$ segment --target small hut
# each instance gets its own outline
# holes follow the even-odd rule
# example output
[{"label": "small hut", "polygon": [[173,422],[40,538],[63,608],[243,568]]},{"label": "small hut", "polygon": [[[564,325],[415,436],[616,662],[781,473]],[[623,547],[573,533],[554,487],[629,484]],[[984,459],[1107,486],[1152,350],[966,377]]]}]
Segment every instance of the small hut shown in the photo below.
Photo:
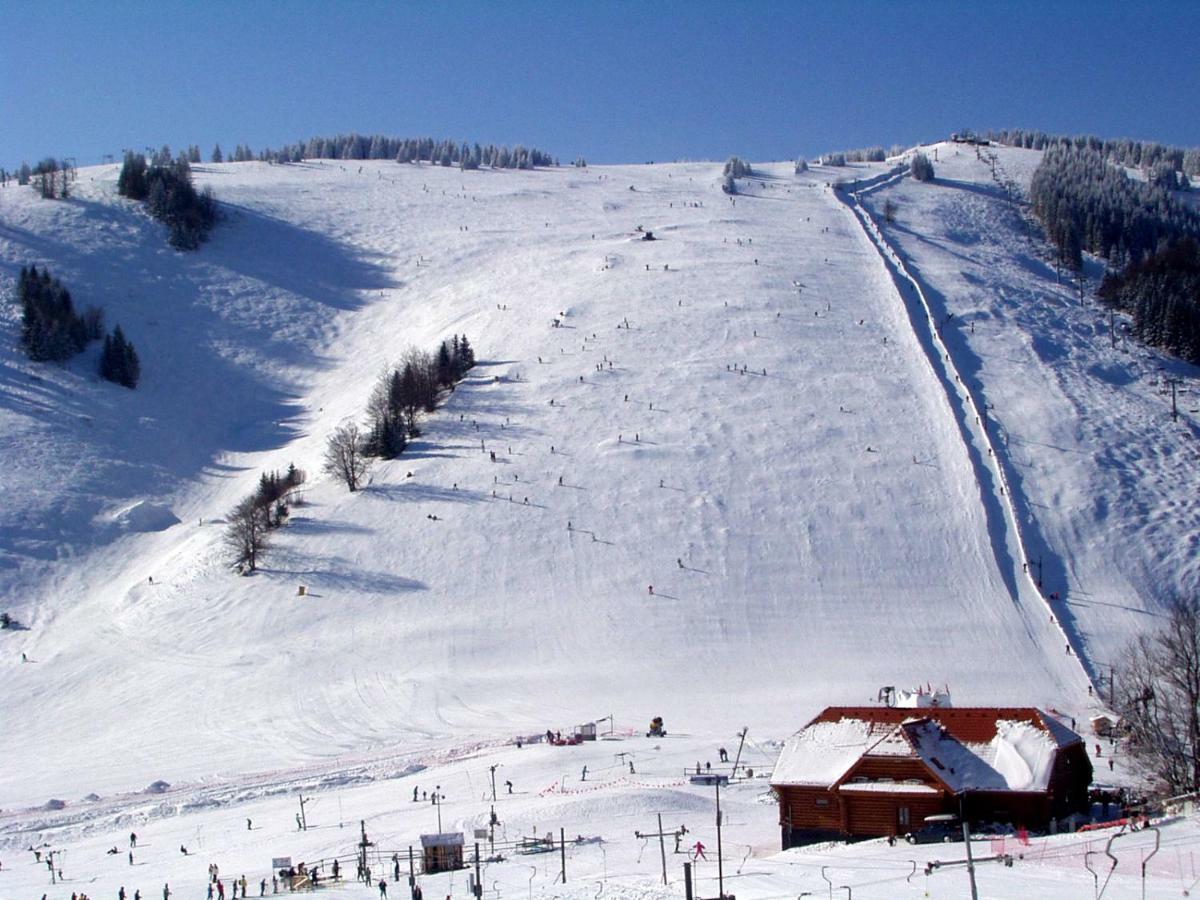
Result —
[{"label": "small hut", "polygon": [[463,832],[454,833],[426,834],[420,836],[422,848],[423,870],[425,874],[432,874],[464,868],[463,856],[464,840]]}]

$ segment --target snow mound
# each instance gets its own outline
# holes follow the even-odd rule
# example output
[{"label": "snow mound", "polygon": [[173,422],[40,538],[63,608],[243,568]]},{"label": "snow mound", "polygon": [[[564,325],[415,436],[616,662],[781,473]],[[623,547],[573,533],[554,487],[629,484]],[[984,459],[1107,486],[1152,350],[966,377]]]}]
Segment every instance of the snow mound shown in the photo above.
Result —
[{"label": "snow mound", "polygon": [[145,788],[144,793],[151,794],[161,794],[167,792],[171,787],[170,783],[163,780],[156,780]]},{"label": "snow mound", "polygon": [[129,506],[121,509],[112,516],[112,522],[123,531],[141,533],[163,531],[180,522],[179,518],[166,506],[145,501],[139,501]]}]

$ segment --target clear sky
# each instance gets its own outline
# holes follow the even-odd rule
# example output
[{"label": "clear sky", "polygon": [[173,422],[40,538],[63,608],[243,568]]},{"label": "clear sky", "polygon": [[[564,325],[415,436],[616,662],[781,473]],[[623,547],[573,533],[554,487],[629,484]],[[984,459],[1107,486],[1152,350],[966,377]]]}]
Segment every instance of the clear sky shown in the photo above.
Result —
[{"label": "clear sky", "polygon": [[860,146],[925,141],[961,128],[1019,127],[1200,145],[1200,8],[1193,2],[974,2],[811,2],[627,0],[431,2],[427,0],[190,0],[85,0],[81,2],[5,0],[0,28],[0,166],[52,155],[90,163],[128,147],[200,145],[206,159],[214,143],[273,147],[307,137],[353,131],[537,146],[567,162],[582,154],[592,163],[728,157],[774,160]]}]

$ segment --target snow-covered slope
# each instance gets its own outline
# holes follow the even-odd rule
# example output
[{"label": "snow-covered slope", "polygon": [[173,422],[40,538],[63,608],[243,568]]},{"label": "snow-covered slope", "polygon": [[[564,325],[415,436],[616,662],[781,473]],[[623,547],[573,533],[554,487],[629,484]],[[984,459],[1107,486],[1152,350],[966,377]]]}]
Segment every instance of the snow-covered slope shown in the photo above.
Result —
[{"label": "snow-covered slope", "polygon": [[[1010,485],[1031,558],[1041,560],[1043,591],[1098,678],[1106,683],[1131,634],[1152,625],[1163,604],[1173,598],[1194,596],[1200,584],[1200,501],[1184,486],[1195,465],[1197,449],[1196,369],[1129,341],[1121,316],[1112,317],[1092,298],[1082,303],[1071,281],[1061,285],[1039,242],[1000,187],[1007,180],[1025,189],[1041,155],[1035,151],[990,147],[980,159],[973,148],[941,144],[934,186],[906,179],[863,196],[880,223],[886,201],[894,203],[894,226],[882,225],[887,237],[922,281],[943,341],[963,379],[996,424],[993,442]],[[1172,421],[1168,380],[1179,379],[1179,420]],[[1093,288],[1103,270],[1088,266]],[[998,159],[995,179],[988,156]]]},{"label": "snow-covered slope", "polygon": [[[0,793],[3,807],[140,788],[158,777],[174,784],[422,750],[615,714],[619,723],[664,714],[669,727],[723,733],[740,725],[781,737],[827,703],[869,701],[883,684],[949,683],[959,703],[1019,703],[1087,710],[1087,676],[1020,561],[1021,542],[982,452],[872,238],[827,182],[887,172],[887,166],[791,173],[790,166],[766,166],[735,200],[720,193],[718,165],[692,164],[493,173],[379,163],[312,163],[286,167],[246,164],[201,167],[229,215],[198,254],[169,251],[159,226],[115,195],[115,168],[84,170],[73,201],[50,203],[14,186],[0,192],[0,257],[7,277],[22,263],[50,264],[82,304],[101,303],[139,349],[144,381],[135,393],[94,380],[89,356],[60,369],[27,363],[14,348],[18,323],[7,308],[2,358],[0,589],[29,631],[4,634]],[[352,496],[319,473],[322,443],[338,422],[360,415],[374,377],[405,350],[466,332],[481,362],[400,460],[375,466],[368,489]],[[220,519],[266,470],[292,462],[311,473],[303,499],[258,575],[238,579],[223,561]],[[1071,412],[1041,401],[1060,359],[1054,355],[978,373],[1004,422],[1007,394],[1051,419]],[[1123,563],[1045,543],[1045,574],[1078,563],[1088,584],[1179,558],[1165,526]],[[1080,499],[1088,481],[1062,466],[1022,473],[1018,514],[1066,489]],[[1099,543],[1116,521],[1137,529],[1139,512],[1109,505],[1106,516],[1051,518],[1084,544]],[[1089,622],[1106,655],[1143,622],[1133,617]],[[1027,289],[1055,293],[1044,269],[1032,264],[1011,273]],[[1137,481],[1136,461],[1159,453],[1147,446],[1106,448],[1130,457],[1121,477]],[[1091,453],[1082,431],[1065,436],[1064,460]],[[933,232],[914,202],[900,221],[913,232]],[[1108,389],[1137,393],[1114,358]],[[1132,579],[1137,609],[1157,590]],[[955,199],[969,190],[913,185]],[[1012,225],[984,208],[988,229]]]}]

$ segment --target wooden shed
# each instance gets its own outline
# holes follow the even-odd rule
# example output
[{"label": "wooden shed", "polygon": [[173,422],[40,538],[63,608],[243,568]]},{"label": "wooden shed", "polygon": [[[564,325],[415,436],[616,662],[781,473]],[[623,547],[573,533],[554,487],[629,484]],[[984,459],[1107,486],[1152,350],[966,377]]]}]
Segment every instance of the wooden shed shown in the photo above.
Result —
[{"label": "wooden shed", "polygon": [[421,835],[423,873],[430,874],[464,868],[463,856],[464,838],[463,832],[450,833],[428,834]]},{"label": "wooden shed", "polygon": [[866,837],[900,836],[920,828],[926,816],[953,813],[975,823],[998,822],[1044,831],[1052,821],[1086,809],[1092,770],[1082,739],[1058,720],[1034,708],[953,708],[829,707],[786,743],[770,782],[779,802],[782,847],[786,848],[820,840]]}]

